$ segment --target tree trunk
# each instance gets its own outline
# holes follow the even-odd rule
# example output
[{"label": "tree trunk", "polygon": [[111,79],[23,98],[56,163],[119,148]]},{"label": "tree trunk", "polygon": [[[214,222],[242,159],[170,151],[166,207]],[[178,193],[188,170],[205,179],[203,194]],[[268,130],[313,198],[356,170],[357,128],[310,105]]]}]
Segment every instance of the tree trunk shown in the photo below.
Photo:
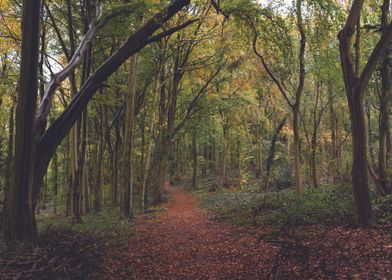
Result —
[{"label": "tree trunk", "polygon": [[54,214],[57,214],[58,198],[58,189],[59,181],[58,162],[58,158],[57,153],[55,153],[52,160],[53,170],[53,189],[54,201],[53,205],[54,209],[53,208]]},{"label": "tree trunk", "polygon": [[121,183],[122,195],[121,212],[123,216],[130,219],[133,215],[132,209],[133,205],[132,197],[133,189],[133,169],[132,165],[133,149],[134,110],[135,104],[136,82],[137,65],[137,61],[138,55],[136,54],[131,57],[130,69],[130,73],[128,81],[128,87],[127,94],[125,98],[125,130],[123,146],[122,162]]},{"label": "tree trunk", "polygon": [[353,155],[352,176],[353,190],[355,201],[358,218],[358,222],[362,225],[367,225],[371,215],[372,209],[369,192],[368,179],[367,154],[368,151],[367,146],[368,141],[367,136],[367,129],[364,109],[363,98],[349,98],[350,116],[352,127],[352,148]]},{"label": "tree trunk", "polygon": [[297,193],[301,194],[302,192],[302,178],[301,173],[300,152],[300,146],[299,125],[299,108],[293,110],[293,130],[294,134],[293,141],[293,150],[294,160],[295,182],[295,186]]},{"label": "tree trunk", "polygon": [[223,144],[222,158],[221,165],[222,163],[221,174],[221,187],[226,188],[224,187],[228,187],[229,182],[228,181],[227,166],[228,164],[227,157],[229,146],[229,131],[228,126],[229,125],[225,124],[223,126],[224,146]]},{"label": "tree trunk", "polygon": [[317,166],[317,161],[316,157],[317,153],[317,134],[314,132],[312,136],[311,145],[311,173],[313,185],[314,188],[318,188],[319,182],[318,183]]},{"label": "tree trunk", "polygon": [[[379,102],[380,106],[379,127],[379,152],[378,159],[379,179],[381,188],[385,194],[391,194],[391,183],[389,179],[387,170],[388,168],[388,133],[390,129],[389,120],[389,104],[390,84],[390,80],[391,76],[389,72],[390,59],[391,51],[391,47],[389,46],[383,57],[380,70],[381,84],[382,87]],[[390,0],[385,0],[381,8],[382,15],[381,16],[381,22],[383,29],[383,34],[388,25],[388,17],[390,6]]]},{"label": "tree trunk", "polygon": [[152,203],[154,205],[164,202],[164,189],[166,174],[166,170],[168,158],[168,154],[167,145],[161,142],[162,143],[158,143],[158,146],[156,154],[157,157],[156,160],[158,166],[156,177],[154,184],[153,198]]},{"label": "tree trunk", "polygon": [[256,137],[256,156],[255,160],[256,164],[255,165],[256,169],[255,172],[255,176],[257,179],[261,179],[262,175],[262,155],[261,136],[261,125],[256,125],[255,129]]},{"label": "tree trunk", "polygon": [[34,161],[36,150],[36,142],[34,130],[37,104],[38,84],[38,71],[41,6],[41,1],[37,1],[23,0],[22,27],[22,40],[20,72],[17,110],[16,117],[16,125],[15,156],[13,165],[12,180],[12,187],[7,195],[8,199],[7,208],[5,219],[4,236],[7,239],[13,239],[22,240],[30,238],[36,235],[36,227],[34,215],[35,206],[33,202]]},{"label": "tree trunk", "polygon": [[147,139],[145,156],[144,165],[142,166],[141,175],[141,179],[140,194],[141,192],[140,201],[140,206],[142,211],[144,212],[146,207],[146,191],[147,179],[148,171],[150,163],[152,146],[153,134],[154,120],[153,115],[153,111],[150,119],[149,130],[148,132],[149,134]]},{"label": "tree trunk", "polygon": [[13,159],[14,139],[14,119],[15,109],[14,105],[12,105],[10,111],[8,126],[8,132],[7,153],[5,167],[5,179],[4,177],[5,183],[4,194],[3,209],[4,212],[3,215],[5,218],[7,215],[8,196],[10,192],[11,185],[11,181],[12,163]]},{"label": "tree trunk", "polygon": [[242,180],[241,163],[241,141],[242,140],[238,139],[237,144],[237,175],[238,185],[241,190],[242,187]]},{"label": "tree trunk", "polygon": [[[10,192],[7,209],[7,214],[4,231],[6,239],[24,239],[31,236],[36,232],[34,212],[38,197],[49,163],[57,148],[79,117],[91,99],[105,80],[123,64],[125,60],[149,44],[173,33],[195,22],[190,21],[152,37],[152,34],[184,7],[190,4],[190,0],[174,0],[165,8],[157,13],[140,28],[130,35],[124,44],[89,77],[80,89],[77,95],[54,122],[42,133],[43,129],[46,125],[47,110],[45,110],[47,103],[43,104],[40,119],[45,121],[37,124],[37,131],[34,131],[35,125],[37,90],[37,77],[39,49],[39,25],[41,1],[30,1],[24,0],[22,20],[24,28],[22,35],[21,69],[18,104],[16,123],[15,160],[13,172],[14,176],[13,188]],[[39,141],[35,142],[37,139],[35,134],[39,135]]]},{"label": "tree trunk", "polygon": [[192,189],[197,189],[197,168],[198,164],[197,151],[197,140],[196,131],[193,131],[192,134],[192,160],[193,164],[192,173]]},{"label": "tree trunk", "polygon": [[97,163],[96,161],[97,167],[97,178],[96,176],[97,182],[94,188],[94,200],[93,205],[95,211],[100,211],[102,208],[102,197],[104,182],[104,158],[106,143],[107,118],[107,109],[106,105],[101,105],[101,118],[100,133],[99,137],[100,137],[98,150]]}]

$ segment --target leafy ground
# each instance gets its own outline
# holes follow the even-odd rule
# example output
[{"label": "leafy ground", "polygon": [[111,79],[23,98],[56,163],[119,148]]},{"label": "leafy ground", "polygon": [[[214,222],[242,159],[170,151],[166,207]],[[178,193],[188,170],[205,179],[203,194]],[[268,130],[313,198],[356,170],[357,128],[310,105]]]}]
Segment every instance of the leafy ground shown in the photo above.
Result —
[{"label": "leafy ground", "polygon": [[135,229],[135,235],[114,246],[105,256],[103,265],[108,279],[392,279],[392,238],[382,229],[355,229],[343,227],[299,226],[276,229],[267,226],[247,227],[237,227],[223,221],[211,220],[202,212],[197,209],[197,201],[195,197],[179,189],[168,188],[173,198],[171,202],[165,206],[168,210],[158,214],[155,219],[140,219]]},{"label": "leafy ground", "polygon": [[150,279],[392,279],[392,238],[386,228],[355,229],[343,226],[323,225],[313,225],[289,224],[279,227],[258,224],[254,226],[238,226],[221,219],[215,219],[205,211],[199,209],[197,197],[183,190],[167,186],[171,200],[161,208],[137,218],[132,226],[115,218],[112,212],[102,212],[99,217],[85,217],[85,224],[81,226],[70,226],[54,220],[41,221],[42,233],[41,238],[27,248],[21,244],[17,245],[15,256],[0,259],[0,279]]},{"label": "leafy ground", "polygon": [[131,225],[128,221],[118,219],[119,215],[117,209],[111,208],[107,208],[98,213],[90,213],[83,216],[83,224],[78,224],[72,223],[68,218],[61,215],[52,216],[43,214],[39,215],[38,222],[39,238],[29,243],[17,243],[5,245],[0,243],[0,280],[15,279],[60,280],[91,279],[102,279],[101,275],[97,278],[97,271],[101,271],[101,259],[108,248],[109,241],[112,242],[120,241],[124,235],[129,236],[131,233]]},{"label": "leafy ground", "polygon": [[97,279],[93,275],[100,269],[99,264],[102,256],[101,247],[101,237],[92,234],[80,233],[63,229],[61,230],[51,230],[32,243],[28,245],[20,243],[18,244],[13,244],[12,254],[8,253],[6,256],[0,257],[0,279],[5,280],[20,280],[24,279],[29,280],[49,280],[60,279],[64,280],[85,279]]}]

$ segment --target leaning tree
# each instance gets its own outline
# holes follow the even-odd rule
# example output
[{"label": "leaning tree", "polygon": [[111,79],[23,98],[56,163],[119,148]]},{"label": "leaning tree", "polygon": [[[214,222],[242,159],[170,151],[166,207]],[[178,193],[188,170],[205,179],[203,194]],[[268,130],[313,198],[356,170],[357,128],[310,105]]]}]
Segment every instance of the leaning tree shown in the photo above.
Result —
[{"label": "leaning tree", "polygon": [[6,199],[7,203],[4,224],[4,238],[9,239],[25,240],[36,235],[36,225],[34,213],[43,179],[51,159],[62,140],[68,133],[85,109],[88,103],[107,78],[113,73],[129,58],[147,45],[173,33],[193,23],[196,20],[190,20],[178,26],[163,31],[154,35],[162,26],[183,8],[190,4],[190,0],[172,0],[169,5],[156,14],[130,35],[121,47],[110,57],[97,68],[83,84],[70,103],[53,123],[47,128],[47,120],[55,92],[60,83],[65,80],[80,63],[91,41],[99,30],[114,14],[101,18],[102,5],[97,5],[96,17],[91,23],[90,28],[85,34],[66,67],[58,73],[53,76],[47,87],[39,105],[37,103],[37,88],[41,8],[41,0],[23,0],[22,27],[22,40],[21,61],[16,123],[15,155],[12,173],[13,180]]}]

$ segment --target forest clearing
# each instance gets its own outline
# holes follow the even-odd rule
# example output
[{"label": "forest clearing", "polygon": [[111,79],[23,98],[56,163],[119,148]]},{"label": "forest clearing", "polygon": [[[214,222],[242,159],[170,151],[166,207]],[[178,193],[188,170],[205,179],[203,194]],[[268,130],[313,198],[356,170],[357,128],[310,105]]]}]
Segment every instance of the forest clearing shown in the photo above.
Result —
[{"label": "forest clearing", "polygon": [[392,8],[389,0],[18,0],[0,0],[0,279],[392,279],[392,143],[390,119],[392,99]]}]

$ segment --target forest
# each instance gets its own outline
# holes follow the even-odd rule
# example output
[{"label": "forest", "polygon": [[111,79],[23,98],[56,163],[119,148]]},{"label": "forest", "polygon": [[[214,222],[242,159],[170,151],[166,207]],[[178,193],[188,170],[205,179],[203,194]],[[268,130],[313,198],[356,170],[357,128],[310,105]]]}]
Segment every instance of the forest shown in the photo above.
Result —
[{"label": "forest", "polygon": [[10,0],[0,0],[0,279],[344,279],[392,279],[392,142],[390,118],[392,106],[392,9],[390,0]]}]

